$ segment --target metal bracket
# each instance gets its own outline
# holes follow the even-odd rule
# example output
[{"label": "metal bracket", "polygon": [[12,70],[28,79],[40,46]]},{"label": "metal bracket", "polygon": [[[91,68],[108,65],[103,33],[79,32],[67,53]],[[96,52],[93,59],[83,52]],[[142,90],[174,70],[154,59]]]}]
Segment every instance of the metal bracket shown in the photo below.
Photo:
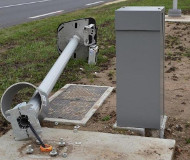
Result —
[{"label": "metal bracket", "polygon": [[[39,116],[41,112],[42,108],[47,106],[49,102],[47,95],[41,91],[35,86],[32,84],[25,82],[21,82],[13,85],[8,88],[3,95],[1,101],[1,111],[6,120],[10,122],[12,126],[15,140],[19,140],[26,139],[30,137],[34,137],[34,136],[30,129],[26,126],[25,127],[24,121],[27,115],[28,120],[33,124],[33,126],[38,134],[42,133],[41,132],[41,127],[39,121]],[[12,102],[15,95],[21,90],[25,88],[30,88],[28,87],[36,89],[36,91],[33,96],[32,98],[34,98],[41,105],[38,107],[32,105],[32,104],[24,102],[19,104],[12,109],[11,108]]]},{"label": "metal bracket", "polygon": [[91,24],[89,25],[84,27],[84,45],[86,46],[90,46],[96,44],[96,38],[95,40],[96,33],[96,29],[95,24]]},{"label": "metal bracket", "polygon": [[88,64],[96,64],[97,60],[98,51],[99,49],[97,45],[91,45],[89,48],[89,53]]},{"label": "metal bracket", "polygon": [[7,111],[6,113],[11,115],[6,118],[11,122],[11,125],[13,129],[13,133],[15,140],[20,140],[27,139],[31,137],[35,137],[34,135],[27,124],[25,122],[27,118],[29,122],[33,124],[33,126],[38,134],[41,134],[42,130],[38,119],[36,113],[34,109],[32,109],[32,105],[29,104],[29,105],[25,102],[20,104],[19,104],[13,109]]},{"label": "metal bracket", "polygon": [[58,27],[58,37],[57,44],[59,53],[61,54],[63,50],[66,46],[70,40],[73,36],[74,35],[78,35],[76,36],[80,37],[80,41],[78,46],[72,57],[74,59],[83,59],[88,60],[89,54],[89,46],[97,43],[97,29],[95,20],[92,18],[87,18],[83,19],[80,19],[63,23]]}]

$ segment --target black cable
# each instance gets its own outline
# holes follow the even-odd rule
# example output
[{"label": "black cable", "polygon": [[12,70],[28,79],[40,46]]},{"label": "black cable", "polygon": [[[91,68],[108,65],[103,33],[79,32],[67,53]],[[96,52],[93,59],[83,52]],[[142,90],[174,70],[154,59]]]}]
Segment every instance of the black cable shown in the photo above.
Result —
[{"label": "black cable", "polygon": [[35,136],[42,146],[44,149],[46,147],[42,140],[41,139],[38,135],[34,128],[33,127],[29,121],[28,124],[31,130]]}]

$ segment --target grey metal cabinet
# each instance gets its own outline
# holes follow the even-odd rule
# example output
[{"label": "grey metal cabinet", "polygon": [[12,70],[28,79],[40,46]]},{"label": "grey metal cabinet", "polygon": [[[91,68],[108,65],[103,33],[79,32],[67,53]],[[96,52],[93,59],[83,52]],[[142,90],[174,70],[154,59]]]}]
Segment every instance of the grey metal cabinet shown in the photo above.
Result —
[{"label": "grey metal cabinet", "polygon": [[160,129],[162,122],[164,114],[164,71],[163,73],[164,65],[164,23],[165,19],[164,12],[165,11],[164,7],[122,7],[116,11],[115,23],[116,35],[116,55],[117,61],[116,65],[117,83],[117,125],[120,127],[152,128],[156,129]]}]

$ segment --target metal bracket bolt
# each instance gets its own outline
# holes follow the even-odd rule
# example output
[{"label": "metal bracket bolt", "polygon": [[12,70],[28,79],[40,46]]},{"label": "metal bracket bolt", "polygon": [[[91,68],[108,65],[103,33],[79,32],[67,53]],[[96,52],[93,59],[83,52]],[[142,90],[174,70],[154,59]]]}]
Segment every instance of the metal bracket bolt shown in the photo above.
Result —
[{"label": "metal bracket bolt", "polygon": [[77,130],[81,127],[78,125],[76,126],[74,126],[73,132],[76,133],[79,131]]},{"label": "metal bracket bolt", "polygon": [[27,148],[26,153],[28,154],[32,154],[34,150],[32,147],[32,145],[28,145]]},{"label": "metal bracket bolt", "polygon": [[81,142],[75,142],[75,145],[81,145],[83,143]]},{"label": "metal bracket bolt", "polygon": [[67,158],[67,153],[65,151],[62,155],[63,158]]},{"label": "metal bracket bolt", "polygon": [[63,138],[60,138],[60,140],[58,144],[58,145],[62,147],[65,146],[66,143],[64,142]]},{"label": "metal bracket bolt", "polygon": [[57,122],[54,123],[56,127],[57,126],[60,124]]},{"label": "metal bracket bolt", "polygon": [[58,154],[55,148],[54,147],[50,153],[50,157],[51,155],[52,157],[57,155]]}]

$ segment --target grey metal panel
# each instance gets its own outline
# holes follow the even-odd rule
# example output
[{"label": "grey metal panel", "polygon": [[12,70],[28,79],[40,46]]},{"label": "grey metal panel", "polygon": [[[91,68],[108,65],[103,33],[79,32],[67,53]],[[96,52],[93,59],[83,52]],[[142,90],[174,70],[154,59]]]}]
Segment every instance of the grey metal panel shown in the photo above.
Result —
[{"label": "grey metal panel", "polygon": [[[164,112],[163,95],[163,69],[164,47],[164,20],[163,16],[165,16],[161,10],[159,15],[156,20],[161,22],[157,24],[159,29],[151,30],[144,30],[144,24],[139,25],[139,30],[116,30],[116,40],[117,72],[117,122],[118,126],[125,127],[151,128],[160,129],[161,124]],[[126,11],[126,15],[128,15],[128,11]],[[141,31],[141,25],[143,29]],[[122,11],[123,15],[125,13]],[[117,16],[116,19],[117,22]]]},{"label": "grey metal panel", "polygon": [[161,125],[162,125],[164,118],[165,115],[164,110],[164,62],[165,56],[164,58],[165,46],[165,12],[162,12],[164,13],[160,13],[162,14],[162,18],[161,19],[162,23],[160,27],[161,27],[160,37],[161,39],[160,46],[161,44],[160,60],[160,113],[161,111],[160,117],[161,115],[160,119]]},{"label": "grey metal panel", "polygon": [[161,11],[162,13],[164,12],[164,8],[162,7],[126,7],[116,10],[116,17],[115,26],[116,30],[160,30],[161,21],[157,20],[161,18]]}]

